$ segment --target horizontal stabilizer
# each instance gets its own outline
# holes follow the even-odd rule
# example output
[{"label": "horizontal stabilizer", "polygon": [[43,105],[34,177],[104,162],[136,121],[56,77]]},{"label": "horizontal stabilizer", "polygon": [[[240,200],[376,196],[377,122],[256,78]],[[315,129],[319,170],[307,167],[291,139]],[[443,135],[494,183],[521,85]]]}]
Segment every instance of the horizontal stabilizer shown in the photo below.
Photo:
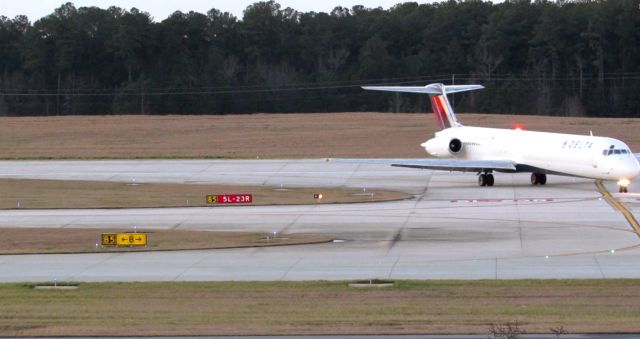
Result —
[{"label": "horizontal stabilizer", "polygon": [[431,84],[426,86],[363,86],[362,88],[366,90],[384,91],[393,92],[418,93],[433,95],[438,95],[455,93],[476,90],[482,89],[485,87],[481,85],[449,85],[435,84]]}]

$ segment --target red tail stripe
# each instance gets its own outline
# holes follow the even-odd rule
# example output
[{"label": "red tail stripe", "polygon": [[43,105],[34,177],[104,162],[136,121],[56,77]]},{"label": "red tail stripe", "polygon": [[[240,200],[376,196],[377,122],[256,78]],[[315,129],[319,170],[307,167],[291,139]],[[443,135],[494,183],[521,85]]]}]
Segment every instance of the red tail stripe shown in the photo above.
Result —
[{"label": "red tail stripe", "polygon": [[445,122],[442,118],[442,112],[440,111],[440,107],[435,96],[430,96],[430,100],[431,102],[435,120],[441,130],[445,128]]},{"label": "red tail stripe", "polygon": [[441,96],[433,96],[431,97],[432,101],[432,105],[434,110],[434,113],[437,114],[440,121],[440,127],[443,129],[451,127],[446,110],[445,111],[444,97],[440,95]]},{"label": "red tail stripe", "polygon": [[437,96],[437,101],[439,105],[439,108],[444,125],[446,128],[451,127],[449,121],[447,111],[445,108],[444,101],[444,97],[440,95],[441,96]]}]

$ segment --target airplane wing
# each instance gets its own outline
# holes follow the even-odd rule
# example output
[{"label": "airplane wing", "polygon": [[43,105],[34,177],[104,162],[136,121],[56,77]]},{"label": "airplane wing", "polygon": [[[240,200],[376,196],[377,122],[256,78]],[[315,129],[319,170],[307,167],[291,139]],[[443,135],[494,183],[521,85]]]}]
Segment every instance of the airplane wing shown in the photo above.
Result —
[{"label": "airplane wing", "polygon": [[376,164],[385,164],[397,167],[451,171],[472,172],[480,172],[488,170],[494,170],[508,172],[516,172],[516,164],[511,161],[497,160],[467,160],[445,159],[330,159],[330,161],[338,163]]}]

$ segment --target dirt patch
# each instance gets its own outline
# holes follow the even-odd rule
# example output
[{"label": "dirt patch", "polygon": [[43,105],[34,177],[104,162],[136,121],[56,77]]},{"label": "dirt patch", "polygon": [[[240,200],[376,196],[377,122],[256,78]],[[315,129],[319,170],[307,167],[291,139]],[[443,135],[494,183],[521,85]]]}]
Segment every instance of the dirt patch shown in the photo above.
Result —
[{"label": "dirt patch", "polygon": [[274,238],[273,234],[252,232],[185,231],[181,230],[149,230],[139,229],[138,232],[147,233],[148,247],[105,247],[99,246],[102,233],[126,233],[134,230],[98,229],[76,229],[72,228],[64,229],[40,228],[1,228],[0,233],[0,255],[13,254],[28,254],[41,253],[45,254],[60,253],[84,253],[150,251],[213,249],[278,246],[322,243],[332,241],[328,236],[308,234],[277,234]]},{"label": "dirt patch", "polygon": [[[425,157],[427,153],[418,145],[433,136],[436,129],[432,114],[344,113],[321,114],[266,114],[211,116],[146,116],[48,117],[0,118],[0,159],[23,159],[180,158],[311,158],[336,157],[379,157],[388,158],[411,157]],[[595,135],[612,137],[624,140],[633,150],[640,151],[640,134],[633,132],[640,129],[640,119],[624,118],[581,118],[470,114],[458,114],[464,125],[503,128],[510,128],[520,122],[526,129],[587,135],[592,131]]]},{"label": "dirt patch", "polygon": [[5,336],[70,336],[243,335],[380,334],[443,333],[469,333],[488,334],[492,324],[518,323],[520,328],[530,333],[551,333],[550,329],[562,326],[570,333],[637,333],[640,329],[637,317],[640,311],[640,288],[637,280],[606,280],[476,281],[397,281],[393,287],[378,289],[356,289],[348,287],[348,282],[265,282],[121,283],[81,283],[78,289],[69,291],[36,290],[25,284],[0,284],[0,332]]},{"label": "dirt patch", "polygon": [[[14,179],[0,179],[0,209],[29,209],[136,208],[165,207],[222,207],[227,206],[207,204],[206,196],[224,194],[252,194],[254,203],[245,205],[287,205],[374,202],[406,199],[412,197],[405,193],[372,189],[365,196],[359,189],[327,188],[290,188],[282,189],[273,187],[261,186],[178,184],[135,184],[115,182]],[[318,193],[322,193],[322,199],[317,199],[313,196]]]}]

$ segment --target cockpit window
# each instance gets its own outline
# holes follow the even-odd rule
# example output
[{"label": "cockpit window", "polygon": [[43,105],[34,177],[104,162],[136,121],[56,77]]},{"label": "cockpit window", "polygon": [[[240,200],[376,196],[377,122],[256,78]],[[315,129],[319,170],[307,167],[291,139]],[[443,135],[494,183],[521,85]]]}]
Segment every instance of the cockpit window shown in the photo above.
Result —
[{"label": "cockpit window", "polygon": [[612,154],[618,155],[627,154],[631,154],[631,151],[628,149],[614,149],[612,146],[611,148],[603,150],[602,153],[605,156],[614,155]]}]

